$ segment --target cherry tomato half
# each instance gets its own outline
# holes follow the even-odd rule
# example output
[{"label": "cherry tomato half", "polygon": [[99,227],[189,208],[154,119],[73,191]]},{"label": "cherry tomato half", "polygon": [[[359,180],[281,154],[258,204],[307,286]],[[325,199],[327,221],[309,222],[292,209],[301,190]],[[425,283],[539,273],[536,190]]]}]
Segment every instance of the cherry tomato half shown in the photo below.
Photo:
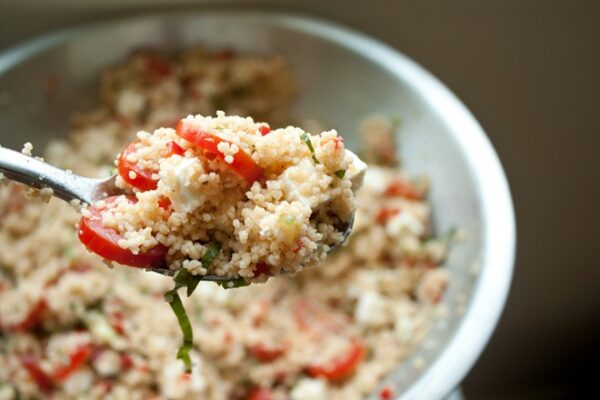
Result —
[{"label": "cherry tomato half", "polygon": [[[135,267],[150,268],[159,268],[164,264],[166,255],[168,249],[164,246],[160,244],[146,251],[135,254],[129,250],[121,248],[118,244],[121,237],[115,230],[103,226],[102,221],[101,210],[92,206],[88,209],[92,214],[91,218],[82,217],[79,224],[79,229],[78,233],[80,241],[85,245],[88,250],[99,255],[108,260],[114,261],[121,264]],[[115,196],[104,199],[108,206],[121,196]],[[138,199],[132,196],[127,196],[129,201],[134,202]]]},{"label": "cherry tomato half", "polygon": [[365,354],[365,348],[363,344],[356,340],[355,340],[346,354],[329,362],[325,365],[313,365],[308,367],[307,370],[308,375],[318,378],[324,378],[330,381],[334,381],[342,379],[352,374],[363,359]]},{"label": "cherry tomato half", "polygon": [[[119,175],[125,182],[141,191],[153,190],[157,188],[157,180],[153,179],[153,175],[157,173],[158,171],[154,169],[142,168],[136,162],[132,162],[127,159],[129,154],[136,152],[140,142],[138,141],[133,142],[124,149],[120,155],[117,162]],[[182,156],[185,152],[185,150],[173,141],[168,143],[163,155],[164,159],[176,154]]]},{"label": "cherry tomato half", "polygon": [[57,381],[63,381],[67,378],[74,372],[85,364],[89,360],[92,355],[93,351],[93,347],[91,343],[84,343],[75,349],[75,351],[69,356],[69,360],[67,364],[60,366],[56,368],[52,375],[53,379]]},{"label": "cherry tomato half", "polygon": [[270,389],[261,387],[257,387],[252,390],[249,394],[247,398],[247,400],[272,400],[272,393]]},{"label": "cherry tomato half", "polygon": [[261,343],[257,343],[249,347],[249,353],[257,360],[261,362],[266,363],[273,361],[278,358],[284,354],[284,349],[280,347],[268,347]]},{"label": "cherry tomato half", "polygon": [[233,162],[230,164],[225,162],[225,155],[218,150],[219,143],[226,141],[211,133],[203,131],[182,119],[177,125],[176,131],[179,136],[204,150],[205,155],[209,158],[216,158],[221,160],[237,174],[245,180],[249,185],[262,178],[264,170],[253,160],[251,156],[241,149],[233,156]]}]

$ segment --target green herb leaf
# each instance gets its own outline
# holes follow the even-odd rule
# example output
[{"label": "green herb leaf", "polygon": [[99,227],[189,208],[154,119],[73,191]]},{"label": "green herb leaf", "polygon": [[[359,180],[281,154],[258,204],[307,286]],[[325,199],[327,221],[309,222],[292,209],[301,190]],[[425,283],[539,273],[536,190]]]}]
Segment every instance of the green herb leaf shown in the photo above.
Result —
[{"label": "green herb leaf", "polygon": [[241,287],[247,286],[251,283],[247,282],[244,278],[239,278],[231,280],[230,280],[226,282],[216,282],[217,284],[226,289],[236,288]]},{"label": "green herb leaf", "polygon": [[177,358],[182,360],[184,363],[186,372],[191,372],[192,364],[189,353],[193,347],[193,332],[190,321],[177,291],[177,287],[165,293],[164,298],[170,305],[177,318],[183,336],[183,340],[177,352]]},{"label": "green herb leaf", "polygon": [[342,179],[345,176],[346,170],[339,170],[335,172],[335,174],[338,178]]},{"label": "green herb leaf", "polygon": [[214,260],[219,254],[221,249],[219,245],[217,243],[211,242],[208,247],[208,248],[204,254],[201,259],[202,265],[204,268],[208,269]]},{"label": "green herb leaf", "polygon": [[320,163],[318,159],[317,159],[315,155],[315,151],[309,136],[307,133],[303,133],[301,136],[302,141],[306,144],[310,151],[312,156],[313,161],[315,164],[319,164]]},{"label": "green herb leaf", "polygon": [[188,270],[182,268],[182,269],[178,270],[174,277],[175,285],[176,283],[175,289],[183,287],[187,287],[187,296],[189,297],[193,292],[201,280],[201,277],[192,275]]},{"label": "green herb leaf", "polygon": [[[183,287],[187,287],[187,296],[189,297],[193,292],[196,288],[200,281],[202,281],[202,276],[193,275],[187,270],[182,268],[178,271],[174,277],[175,284],[177,289]],[[202,256],[201,260],[203,267],[208,269],[214,260],[220,252],[220,246],[214,242],[209,244],[208,248],[204,255]]]}]

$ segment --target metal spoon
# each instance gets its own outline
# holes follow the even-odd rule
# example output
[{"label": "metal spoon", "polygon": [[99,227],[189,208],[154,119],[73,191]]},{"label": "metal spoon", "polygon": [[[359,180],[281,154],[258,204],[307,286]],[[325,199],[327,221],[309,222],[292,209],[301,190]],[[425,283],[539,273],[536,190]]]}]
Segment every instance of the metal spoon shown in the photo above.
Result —
[{"label": "metal spoon", "polygon": [[[55,196],[68,202],[78,200],[82,203],[92,204],[109,196],[125,194],[123,190],[115,186],[116,175],[106,178],[89,178],[76,175],[71,172],[56,167],[37,159],[6,148],[0,147],[0,171],[7,178],[37,189],[51,188]],[[225,283],[234,281],[236,278],[213,275],[198,276],[201,280]],[[342,243],[346,241],[351,232],[354,220],[354,215],[347,225],[339,229],[344,231]],[[177,272],[166,268],[157,269],[149,268],[150,271],[169,276],[173,276]],[[335,250],[339,245],[331,247],[328,254]]]}]

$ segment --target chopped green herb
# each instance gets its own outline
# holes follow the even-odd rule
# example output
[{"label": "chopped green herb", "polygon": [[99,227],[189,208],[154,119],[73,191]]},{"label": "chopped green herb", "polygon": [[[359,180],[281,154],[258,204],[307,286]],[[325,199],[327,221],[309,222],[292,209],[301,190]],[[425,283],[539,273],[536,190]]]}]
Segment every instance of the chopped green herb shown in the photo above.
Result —
[{"label": "chopped green herb", "polygon": [[[174,277],[175,287],[164,294],[164,298],[170,305],[176,316],[183,335],[183,341],[177,353],[177,358],[183,360],[187,372],[191,372],[191,361],[189,353],[193,347],[193,331],[187,314],[177,291],[179,288],[186,287],[188,298],[192,294],[203,277],[192,275],[187,269],[180,269]],[[215,243],[210,243],[207,250],[200,260],[205,268],[209,267],[220,252],[220,246]]]},{"label": "chopped green herb", "polygon": [[307,133],[303,133],[301,136],[302,141],[306,144],[310,151],[312,156],[313,161],[315,164],[319,164],[320,163],[318,159],[317,159],[315,155],[315,151],[311,141],[310,138]]},{"label": "chopped green herb", "polygon": [[335,174],[338,178],[342,179],[345,176],[346,170],[339,170],[335,172]]},{"label": "chopped green herb", "polygon": [[[202,281],[202,276],[193,275],[187,270],[182,268],[178,271],[174,277],[174,280],[176,285],[176,289],[183,287],[187,287],[187,296],[189,297],[193,292],[196,288],[200,281]],[[214,260],[220,252],[220,246],[215,243],[210,243],[207,250],[201,259],[202,265],[208,269]]]},{"label": "chopped green herb", "polygon": [[236,288],[241,287],[248,286],[250,283],[245,280],[244,278],[236,278],[238,279],[234,279],[224,282],[216,282],[217,284],[226,289]]},{"label": "chopped green herb", "polygon": [[189,297],[193,292],[201,280],[201,276],[195,276],[191,274],[188,270],[182,268],[182,269],[178,270],[174,277],[175,285],[176,283],[175,289],[182,287],[187,287],[187,296]]},{"label": "chopped green herb", "polygon": [[177,287],[165,293],[164,298],[169,304],[176,316],[183,335],[183,340],[177,352],[177,358],[182,360],[184,363],[186,372],[191,372],[192,364],[189,353],[193,347],[193,332],[190,321],[177,291]]},{"label": "chopped green herb", "polygon": [[204,268],[208,269],[214,260],[219,254],[221,249],[219,245],[213,242],[211,242],[208,247],[207,251],[204,254],[201,259],[202,265]]}]

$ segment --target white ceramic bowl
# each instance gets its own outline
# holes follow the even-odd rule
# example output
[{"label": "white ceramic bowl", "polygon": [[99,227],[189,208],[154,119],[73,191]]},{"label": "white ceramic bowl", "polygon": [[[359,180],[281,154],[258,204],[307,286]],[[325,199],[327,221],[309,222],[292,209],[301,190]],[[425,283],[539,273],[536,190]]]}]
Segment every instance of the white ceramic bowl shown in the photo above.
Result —
[{"label": "white ceramic bowl", "polygon": [[[283,54],[298,76],[301,94],[294,112],[318,119],[339,130],[352,148],[356,143],[356,128],[363,117],[374,112],[402,117],[398,136],[404,167],[415,175],[428,175],[432,183],[430,200],[433,205],[435,227],[438,233],[457,226],[466,232],[466,240],[452,249],[447,265],[451,275],[451,283],[444,301],[449,313],[448,319],[434,320],[425,344],[390,374],[385,383],[395,385],[397,394],[406,399],[441,399],[458,385],[483,349],[497,322],[506,298],[511,278],[515,248],[515,222],[508,185],[498,158],[480,125],[460,101],[438,80],[402,54],[368,37],[328,22],[290,14],[247,10],[217,10],[213,9],[130,18],[62,32],[44,37],[8,51],[0,56],[0,90],[11,100],[0,108],[0,144],[18,147],[28,140],[39,146],[49,138],[67,132],[68,115],[80,108],[85,99],[92,99],[99,70],[123,59],[135,48],[143,47],[176,50],[200,44],[215,48],[229,47],[243,52]],[[50,101],[41,88],[49,75],[60,80],[60,95]],[[422,369],[414,367],[424,361]]]}]

